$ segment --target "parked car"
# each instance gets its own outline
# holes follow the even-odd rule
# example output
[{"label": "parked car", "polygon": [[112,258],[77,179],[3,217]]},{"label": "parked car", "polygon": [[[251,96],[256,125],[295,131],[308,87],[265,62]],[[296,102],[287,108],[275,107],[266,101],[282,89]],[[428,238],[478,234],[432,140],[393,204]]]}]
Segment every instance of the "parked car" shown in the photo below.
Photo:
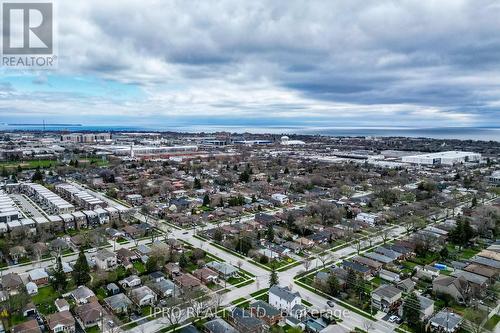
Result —
[{"label": "parked car", "polygon": [[327,305],[331,307],[334,307],[335,305],[334,301],[330,300],[328,302],[327,300]]},{"label": "parked car", "polygon": [[394,315],[392,317],[391,315],[388,321],[391,323],[395,323],[399,322],[399,317]]}]

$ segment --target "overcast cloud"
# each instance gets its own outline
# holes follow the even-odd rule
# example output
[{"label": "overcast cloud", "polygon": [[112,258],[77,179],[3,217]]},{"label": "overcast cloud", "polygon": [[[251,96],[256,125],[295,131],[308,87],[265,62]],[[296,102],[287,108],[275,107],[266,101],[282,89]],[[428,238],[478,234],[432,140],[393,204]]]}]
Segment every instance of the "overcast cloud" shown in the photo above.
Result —
[{"label": "overcast cloud", "polygon": [[158,120],[202,123],[204,119],[218,119],[222,123],[255,123],[257,118],[263,124],[320,124],[324,126],[500,126],[500,1],[461,0],[417,1],[206,1],[58,0],[57,14],[59,54],[59,67],[56,71],[36,73],[2,70],[0,81],[0,114],[4,121],[37,121],[41,119],[114,124],[156,124]]}]

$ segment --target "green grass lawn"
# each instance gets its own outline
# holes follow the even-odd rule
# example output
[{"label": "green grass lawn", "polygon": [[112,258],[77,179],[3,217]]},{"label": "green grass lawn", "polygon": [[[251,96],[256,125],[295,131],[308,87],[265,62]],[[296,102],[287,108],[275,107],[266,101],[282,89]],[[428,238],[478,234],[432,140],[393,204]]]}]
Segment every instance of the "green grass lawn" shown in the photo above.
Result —
[{"label": "green grass lawn", "polygon": [[139,261],[135,261],[133,264],[133,266],[137,271],[139,274],[143,274],[145,272],[145,268],[143,263]]},{"label": "green grass lawn", "polygon": [[96,326],[85,329],[85,332],[88,333],[100,333],[100,330],[98,326],[96,324]]},{"label": "green grass lawn", "polygon": [[494,331],[496,326],[500,320],[500,315],[494,315],[485,323],[484,328],[491,331]]},{"label": "green grass lawn", "polygon": [[58,164],[59,163],[55,160],[31,160],[27,161],[4,162],[0,162],[0,168],[4,167],[8,169],[12,168],[16,168],[20,165],[22,169],[36,169],[37,167],[44,168],[49,168]]},{"label": "green grass lawn", "polygon": [[56,312],[56,308],[54,302],[59,296],[59,293],[54,290],[51,286],[47,286],[38,289],[38,294],[32,296],[32,301],[37,307],[40,312],[44,314],[48,314]]},{"label": "green grass lawn", "polygon": [[227,282],[232,285],[237,285],[235,284],[241,283],[247,280],[245,279],[247,278],[242,277],[234,278],[236,277],[232,277],[228,279]]},{"label": "green grass lawn", "polygon": [[267,292],[270,289],[268,288],[264,288],[266,289],[262,289],[257,291],[250,294],[250,296],[254,297],[263,293]]},{"label": "green grass lawn", "polygon": [[96,295],[101,302],[103,299],[107,297],[107,294],[106,290],[102,287],[100,287],[97,291]]}]

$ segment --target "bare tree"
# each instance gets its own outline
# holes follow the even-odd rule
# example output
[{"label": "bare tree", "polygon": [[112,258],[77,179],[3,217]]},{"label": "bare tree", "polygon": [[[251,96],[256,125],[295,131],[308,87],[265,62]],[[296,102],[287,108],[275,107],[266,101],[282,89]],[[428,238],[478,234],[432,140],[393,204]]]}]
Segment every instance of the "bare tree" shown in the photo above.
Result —
[{"label": "bare tree", "polygon": [[366,332],[369,332],[372,328],[373,330],[374,325],[372,321],[370,320],[365,320],[363,323],[363,327]]},{"label": "bare tree", "polygon": [[310,257],[305,257],[307,258],[304,258],[302,263],[306,271],[307,272],[311,266],[312,262]]},{"label": "bare tree", "polygon": [[327,262],[331,260],[333,256],[331,252],[327,251],[324,251],[318,255],[318,259],[321,261],[323,269],[325,267]]}]

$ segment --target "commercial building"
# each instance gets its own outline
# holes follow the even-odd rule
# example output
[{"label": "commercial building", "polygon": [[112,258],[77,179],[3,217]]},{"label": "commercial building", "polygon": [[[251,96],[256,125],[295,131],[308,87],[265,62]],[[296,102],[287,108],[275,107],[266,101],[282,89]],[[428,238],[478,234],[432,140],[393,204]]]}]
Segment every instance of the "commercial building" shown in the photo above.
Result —
[{"label": "commercial building", "polygon": [[488,178],[488,181],[494,184],[499,185],[500,185],[500,170],[496,170],[498,171],[494,171]]},{"label": "commercial building", "polygon": [[68,134],[64,134],[60,136],[60,141],[64,142],[83,143],[90,143],[110,141],[111,139],[111,134],[109,133],[72,133]]},{"label": "commercial building", "polygon": [[481,154],[472,152],[452,151],[447,151],[445,152],[441,152],[425,154],[405,156],[402,157],[402,161],[408,163],[422,165],[451,165],[469,162],[478,162],[481,158]]}]

